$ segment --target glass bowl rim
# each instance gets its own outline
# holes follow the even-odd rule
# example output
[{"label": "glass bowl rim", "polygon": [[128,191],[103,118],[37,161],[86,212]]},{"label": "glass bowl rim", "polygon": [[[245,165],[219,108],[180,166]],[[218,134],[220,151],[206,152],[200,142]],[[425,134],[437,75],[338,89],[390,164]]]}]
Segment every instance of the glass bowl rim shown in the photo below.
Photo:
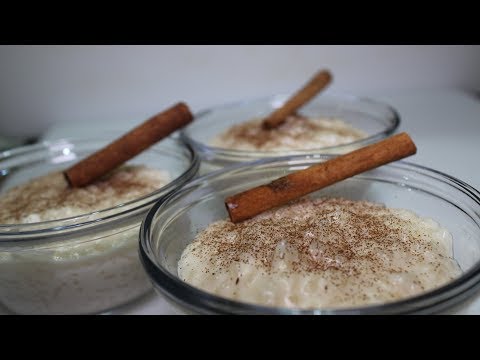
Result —
[{"label": "glass bowl rim", "polygon": [[200,142],[187,134],[190,127],[195,125],[196,122],[201,121],[204,116],[216,110],[220,110],[241,107],[248,107],[251,103],[258,102],[264,102],[269,103],[276,99],[280,99],[286,100],[292,93],[279,93],[267,96],[257,97],[225,103],[208,107],[199,111],[194,114],[194,123],[182,129],[179,134],[181,140],[189,144],[200,153],[214,154],[236,158],[257,158],[276,157],[283,156],[287,153],[295,155],[305,155],[313,153],[331,152],[335,150],[341,151],[346,148],[353,146],[361,146],[378,141],[394,133],[400,127],[401,119],[399,112],[391,105],[381,101],[368,97],[360,96],[344,93],[329,92],[311,100],[312,104],[323,99],[330,100],[341,100],[352,104],[359,103],[367,104],[382,108],[390,113],[390,124],[383,130],[365,138],[344,144],[319,148],[302,150],[261,151],[241,150],[216,147]]},{"label": "glass bowl rim", "polygon": [[[176,189],[179,184],[183,185],[191,179],[197,174],[200,164],[200,160],[198,155],[190,145],[170,136],[161,140],[143,151],[159,151],[161,146],[171,146],[180,148],[186,150],[187,156],[189,160],[189,165],[179,176],[160,188],[143,196],[119,205],[80,215],[54,220],[44,221],[27,224],[0,224],[0,245],[3,241],[2,236],[15,237],[20,237],[16,241],[22,241],[22,236],[30,235],[39,236],[53,232],[57,232],[65,230],[80,230],[86,227],[94,225],[94,226],[126,216],[152,204],[158,200],[157,196],[163,193],[160,197],[164,196]],[[53,145],[62,145],[68,143],[75,145],[87,144],[96,141],[113,140],[123,132],[110,131],[97,136],[89,137],[64,137],[59,139],[49,140],[45,140],[35,144],[17,147],[0,152],[0,162],[5,160],[46,150]],[[95,218],[89,220],[93,215]],[[47,156],[41,158],[44,159],[49,157]],[[21,228],[26,230],[16,230]]]},{"label": "glass bowl rim", "polygon": [[[459,302],[464,297],[478,290],[480,286],[480,259],[469,269],[450,282],[435,289],[404,299],[382,304],[375,304],[358,307],[309,309],[263,306],[229,299],[212,294],[197,288],[183,281],[158,264],[155,257],[150,250],[151,224],[156,215],[173,203],[173,201],[205,181],[228,172],[234,172],[239,169],[288,161],[316,159],[322,159],[326,160],[338,156],[331,154],[310,154],[313,156],[296,155],[279,157],[274,159],[268,158],[232,165],[212,172],[202,176],[190,182],[185,186],[172,192],[155,203],[144,218],[140,227],[139,253],[142,264],[149,276],[154,278],[154,286],[165,296],[190,308],[213,312],[230,313],[227,309],[235,308],[235,313],[296,314],[300,315],[327,314],[349,315],[354,314],[397,314],[420,313],[440,304],[451,301]],[[453,187],[452,183],[460,187],[455,190],[460,191],[474,200],[480,207],[480,192],[464,181],[440,171],[418,164],[406,161],[397,161],[381,167],[407,169],[421,175],[433,178],[437,181],[441,181]]]}]

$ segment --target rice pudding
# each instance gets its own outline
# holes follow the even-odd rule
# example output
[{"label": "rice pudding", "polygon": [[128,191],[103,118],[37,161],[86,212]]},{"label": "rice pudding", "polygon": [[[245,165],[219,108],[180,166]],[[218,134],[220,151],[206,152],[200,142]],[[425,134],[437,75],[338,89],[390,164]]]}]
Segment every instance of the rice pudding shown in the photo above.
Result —
[{"label": "rice pudding", "polygon": [[386,303],[414,296],[441,286],[459,276],[461,271],[453,257],[452,248],[452,238],[449,232],[431,219],[421,217],[408,210],[388,208],[380,204],[362,201],[352,201],[340,198],[308,199],[304,198],[237,224],[224,220],[216,221],[199,233],[194,241],[185,248],[178,264],[178,274],[183,281],[211,293],[235,300],[259,305],[307,309],[318,308],[341,308]]},{"label": "rice pudding", "polygon": [[[0,249],[0,302],[14,312],[28,314],[74,314],[93,313],[125,303],[147,292],[152,287],[137,257],[138,225],[129,223],[102,231],[79,235],[77,239],[44,244],[32,245],[27,248],[7,251]],[[30,224],[90,214],[87,220],[102,218],[98,211],[129,202],[157,190],[170,182],[170,176],[168,172],[140,166],[124,166],[92,184],[83,188],[70,188],[61,172],[51,173],[15,187],[0,195],[0,224]]]},{"label": "rice pudding", "polygon": [[254,119],[231,127],[211,140],[210,145],[217,147],[239,150],[256,151],[286,151],[316,149],[341,145],[351,143],[369,136],[363,131],[355,128],[338,118],[323,118],[305,117],[296,115],[287,117],[286,122],[274,129],[269,130],[262,128],[262,119]]}]

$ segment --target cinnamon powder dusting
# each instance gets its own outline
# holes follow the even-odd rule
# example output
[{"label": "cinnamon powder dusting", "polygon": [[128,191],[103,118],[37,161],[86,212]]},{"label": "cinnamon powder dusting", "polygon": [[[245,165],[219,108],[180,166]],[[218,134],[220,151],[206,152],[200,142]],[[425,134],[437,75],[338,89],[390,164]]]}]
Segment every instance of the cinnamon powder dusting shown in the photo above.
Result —
[{"label": "cinnamon powder dusting", "polygon": [[275,150],[288,150],[313,149],[350,143],[366,137],[366,133],[349,125],[340,119],[328,118],[313,118],[296,115],[288,116],[285,123],[274,129],[265,129],[262,125],[262,119],[253,119],[240,124],[235,125],[216,137],[211,142],[212,145],[220,147],[241,150],[258,150],[262,151]]},{"label": "cinnamon powder dusting", "polygon": [[92,184],[82,188],[71,188],[60,171],[33,179],[27,183],[15,187],[0,196],[0,224],[28,223],[61,219],[72,216],[76,216],[112,207],[135,199],[148,194],[168,183],[170,175],[163,171],[151,169],[144,166],[123,166]]},{"label": "cinnamon powder dusting", "polygon": [[[423,219],[408,211],[391,209],[375,203],[332,198],[312,200],[303,199],[237,224],[222,220],[214,223],[200,233],[184,252],[179,264],[179,274],[185,281],[217,294],[244,301],[268,305],[302,307],[335,306],[349,306],[390,301],[410,296],[438,286],[457,276],[460,270],[451,255],[451,236],[433,221]],[[235,288],[235,294],[231,293],[230,288]]]}]

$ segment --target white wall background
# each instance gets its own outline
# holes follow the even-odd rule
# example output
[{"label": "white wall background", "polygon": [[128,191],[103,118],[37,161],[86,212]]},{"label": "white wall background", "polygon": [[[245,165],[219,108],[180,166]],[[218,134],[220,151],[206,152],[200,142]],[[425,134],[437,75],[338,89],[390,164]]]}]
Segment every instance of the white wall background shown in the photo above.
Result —
[{"label": "white wall background", "polygon": [[113,129],[117,122],[130,121],[141,122],[149,116],[180,100],[186,101],[194,111],[207,106],[239,99],[295,90],[320,68],[330,68],[334,75],[334,82],[328,90],[361,95],[386,92],[401,92],[413,89],[458,88],[480,91],[480,46],[0,46],[0,136],[36,136],[58,123],[99,121],[110,122]]}]

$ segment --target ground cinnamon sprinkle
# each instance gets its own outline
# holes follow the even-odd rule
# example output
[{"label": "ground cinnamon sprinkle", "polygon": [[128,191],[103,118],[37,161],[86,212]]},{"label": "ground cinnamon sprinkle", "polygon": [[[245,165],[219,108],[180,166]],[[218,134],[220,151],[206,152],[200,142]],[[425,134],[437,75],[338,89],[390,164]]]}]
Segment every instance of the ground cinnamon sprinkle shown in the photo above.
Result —
[{"label": "ground cinnamon sprinkle", "polygon": [[315,148],[319,148],[349,143],[366,137],[368,135],[360,130],[352,127],[341,120],[332,118],[314,118],[297,115],[293,115],[286,118],[286,122],[274,129],[265,129],[262,125],[262,119],[255,119],[239,124],[233,126],[212,140],[212,145],[224,148],[228,148],[242,150],[258,150],[262,151],[289,150]]},{"label": "ground cinnamon sprinkle", "polygon": [[25,223],[54,220],[72,216],[76,216],[108,208],[140,197],[156,190],[168,183],[169,177],[167,172],[153,169],[138,165],[139,166],[126,166],[120,167],[94,183],[83,188],[70,188],[61,172],[51,173],[31,180],[27,183],[15,187],[0,195],[0,224]]},{"label": "ground cinnamon sprinkle", "polygon": [[[179,264],[179,274],[185,281],[217,294],[246,301],[268,305],[301,307],[330,306],[349,306],[388,301],[409,296],[440,285],[457,276],[460,270],[452,258],[449,234],[433,222],[421,219],[410,212],[391,209],[374,203],[331,198],[314,200],[303,199],[237,224],[222,220],[214,223],[198,235],[197,239],[186,249]],[[229,291],[234,283],[235,296]],[[216,273],[214,279],[209,275],[212,271]]]},{"label": "ground cinnamon sprinkle", "polygon": [[[306,209],[301,208],[310,204],[305,199],[290,205],[289,213],[302,213],[291,217],[284,213],[275,219],[275,214],[269,214],[237,224],[226,221],[219,222],[211,226],[207,234],[201,237],[202,246],[215,249],[215,256],[210,260],[216,262],[218,257],[222,265],[228,265],[235,261],[245,261],[252,256],[267,271],[275,271],[271,264],[278,253],[277,249],[279,242],[284,243],[286,248],[298,255],[298,259],[292,260],[292,271],[320,272],[333,267],[340,271],[350,273],[355,272],[359,265],[354,260],[368,260],[372,266],[379,267],[384,265],[375,250],[380,249],[390,251],[397,249],[409,252],[411,240],[399,242],[401,221],[394,218],[386,220],[389,212],[382,206],[365,203],[334,199],[314,202]],[[225,235],[228,232],[235,235],[235,241],[225,241]],[[335,208],[342,206],[342,213],[337,214]]]}]

